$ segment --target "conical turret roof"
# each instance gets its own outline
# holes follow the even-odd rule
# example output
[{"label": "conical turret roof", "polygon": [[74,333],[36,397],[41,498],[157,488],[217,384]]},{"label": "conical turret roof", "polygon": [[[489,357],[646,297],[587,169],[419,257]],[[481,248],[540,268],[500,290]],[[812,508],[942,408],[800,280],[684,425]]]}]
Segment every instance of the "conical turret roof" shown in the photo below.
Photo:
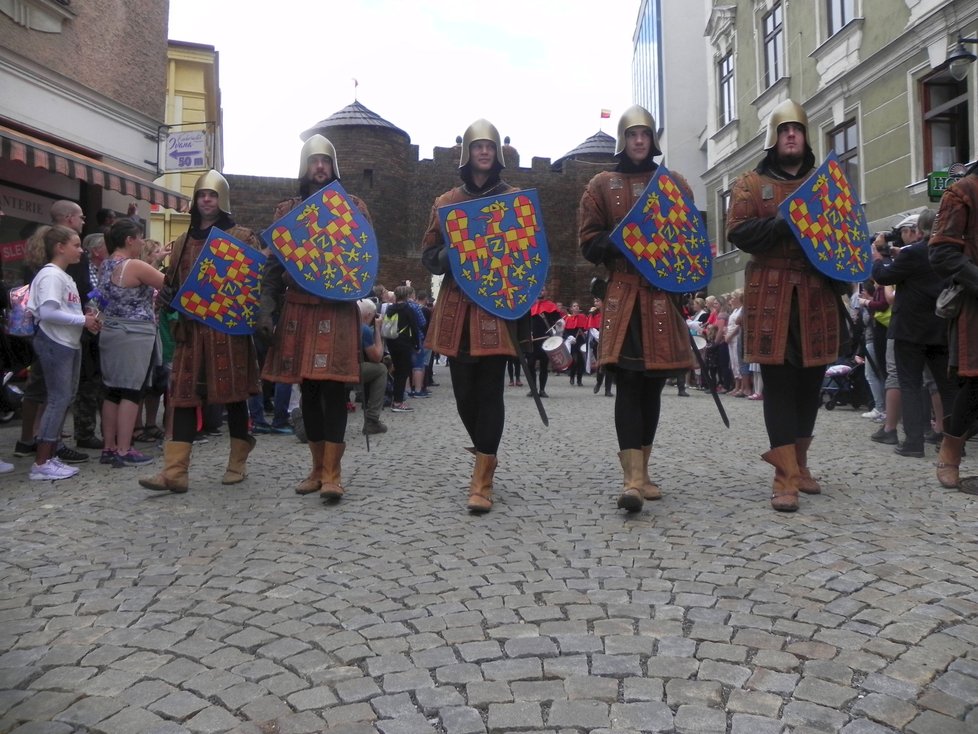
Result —
[{"label": "conical turret roof", "polygon": [[328,137],[328,130],[335,127],[358,126],[388,129],[403,135],[410,143],[410,137],[406,132],[380,116],[357,101],[354,102],[315,124],[307,130],[300,134],[300,138],[304,141],[314,134],[318,133]]},{"label": "conical turret roof", "polygon": [[615,138],[600,130],[572,150],[557,160],[552,165],[553,170],[562,170],[564,160],[571,159],[597,160],[606,158],[610,161],[614,158],[616,145]]}]

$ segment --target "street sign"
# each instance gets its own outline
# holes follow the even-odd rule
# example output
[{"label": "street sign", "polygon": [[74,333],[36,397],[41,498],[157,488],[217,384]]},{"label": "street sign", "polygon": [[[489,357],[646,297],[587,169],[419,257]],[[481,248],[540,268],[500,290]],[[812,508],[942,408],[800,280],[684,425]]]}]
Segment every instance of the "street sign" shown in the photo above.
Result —
[{"label": "street sign", "polygon": [[206,131],[202,130],[171,132],[166,135],[166,154],[164,160],[164,170],[168,172],[203,170],[210,169],[208,137]]}]

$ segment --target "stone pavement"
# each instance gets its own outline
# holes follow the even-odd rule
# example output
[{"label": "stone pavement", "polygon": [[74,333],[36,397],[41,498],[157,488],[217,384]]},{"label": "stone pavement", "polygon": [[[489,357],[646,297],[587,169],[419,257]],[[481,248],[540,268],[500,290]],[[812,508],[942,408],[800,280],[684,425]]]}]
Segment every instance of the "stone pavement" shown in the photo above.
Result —
[{"label": "stone pavement", "polygon": [[[0,731],[20,734],[229,732],[240,734],[315,732],[402,734],[508,732],[809,732],[950,734],[978,731],[978,505],[972,497],[938,487],[932,460],[903,458],[866,438],[875,427],[849,408],[821,411],[811,463],[825,490],[792,516],[772,512],[767,501],[772,470],[757,457],[766,447],[759,403],[725,398],[734,430],[723,429],[707,394],[681,399],[668,387],[652,464],[665,497],[631,518],[614,509],[620,475],[612,426],[613,401],[553,376],[548,387],[551,428],[543,429],[524,390],[507,389],[508,426],[500,452],[495,509],[481,518],[463,511],[471,465],[443,367],[433,399],[413,401],[415,413],[383,415],[392,430],[365,450],[358,413],[351,418],[344,476],[348,496],[335,507],[292,492],[309,467],[307,449],[290,437],[260,437],[245,484],[221,487],[226,437],[195,448],[188,495],[147,493],[135,484],[141,470],[85,465],[79,478],[55,483],[28,482],[26,458],[0,482]],[[10,459],[16,427],[0,429],[0,456]],[[978,445],[972,441],[964,468],[975,470]]]}]

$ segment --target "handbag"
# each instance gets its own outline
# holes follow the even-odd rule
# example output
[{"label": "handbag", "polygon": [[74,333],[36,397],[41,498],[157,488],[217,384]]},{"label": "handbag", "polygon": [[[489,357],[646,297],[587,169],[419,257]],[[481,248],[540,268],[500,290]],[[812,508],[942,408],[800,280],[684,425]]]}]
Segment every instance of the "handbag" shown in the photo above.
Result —
[{"label": "handbag", "polygon": [[963,305],[966,292],[963,285],[953,281],[948,286],[944,288],[938,296],[936,301],[935,314],[940,317],[946,319],[953,319],[957,318]]},{"label": "handbag", "polygon": [[25,284],[11,290],[9,294],[10,305],[7,314],[5,325],[6,333],[11,336],[30,337],[34,335],[37,330],[33,315],[27,308],[30,291],[30,284]]}]

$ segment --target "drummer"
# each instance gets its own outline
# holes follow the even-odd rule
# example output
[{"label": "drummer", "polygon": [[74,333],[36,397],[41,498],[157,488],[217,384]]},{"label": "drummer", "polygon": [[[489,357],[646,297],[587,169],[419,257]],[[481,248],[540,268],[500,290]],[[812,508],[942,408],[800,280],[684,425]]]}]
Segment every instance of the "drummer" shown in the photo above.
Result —
[{"label": "drummer", "polygon": [[555,336],[561,337],[564,324],[562,319],[563,315],[556,304],[549,299],[546,287],[541,290],[539,298],[532,306],[530,312],[531,332],[533,343],[533,351],[528,356],[528,376],[531,386],[531,391],[527,393],[528,398],[533,396],[532,386],[537,385],[539,396],[547,399],[546,387],[548,376],[549,357],[544,349],[544,345],[547,339]]},{"label": "drummer", "polygon": [[579,301],[572,301],[568,315],[564,319],[565,323],[563,335],[564,342],[569,349],[571,361],[569,372],[571,386],[582,386],[582,380],[585,370],[585,362],[586,340],[588,321],[588,315],[581,313]]}]

